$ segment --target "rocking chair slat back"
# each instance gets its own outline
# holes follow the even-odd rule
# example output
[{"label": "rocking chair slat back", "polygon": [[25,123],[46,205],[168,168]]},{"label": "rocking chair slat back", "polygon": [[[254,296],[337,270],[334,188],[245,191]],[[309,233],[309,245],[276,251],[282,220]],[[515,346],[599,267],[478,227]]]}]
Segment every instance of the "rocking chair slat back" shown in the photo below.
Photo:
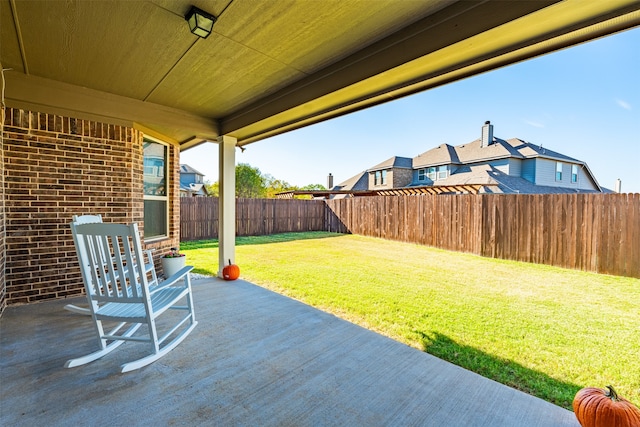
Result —
[{"label": "rocking chair slat back", "polygon": [[[65,367],[73,367],[88,363],[104,356],[126,341],[141,341],[149,344],[151,352],[148,356],[121,366],[123,373],[149,364],[163,356],[177,346],[197,325],[194,313],[190,277],[191,266],[186,266],[161,283],[157,282],[157,276],[152,262],[145,264],[137,223],[129,225],[97,222],[84,224],[72,223],[71,227],[90,305],[89,309],[100,344],[100,350],[85,356],[70,360],[66,363]],[[183,316],[176,321],[173,315],[174,325],[160,339],[157,331],[156,318],[169,309],[183,311]],[[105,332],[102,324],[104,320],[120,322],[112,331]],[[143,329],[146,336],[133,336],[142,324],[148,326]]]},{"label": "rocking chair slat back", "polygon": [[85,224],[76,226],[76,232],[83,241],[88,257],[89,263],[88,268],[91,280],[91,292],[97,302],[141,302],[145,298],[144,289],[149,287],[149,281],[144,269],[144,265],[135,261],[142,258],[142,249],[131,237],[132,233],[138,234],[137,224],[126,225],[120,224]]}]

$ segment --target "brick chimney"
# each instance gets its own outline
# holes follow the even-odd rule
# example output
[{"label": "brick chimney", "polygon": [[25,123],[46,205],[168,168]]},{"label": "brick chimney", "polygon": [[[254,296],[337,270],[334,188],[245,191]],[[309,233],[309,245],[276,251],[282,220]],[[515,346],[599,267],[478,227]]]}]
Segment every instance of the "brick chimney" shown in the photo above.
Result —
[{"label": "brick chimney", "polygon": [[481,145],[482,148],[486,147],[492,144],[493,142],[493,125],[490,124],[490,121],[486,121],[482,128]]}]

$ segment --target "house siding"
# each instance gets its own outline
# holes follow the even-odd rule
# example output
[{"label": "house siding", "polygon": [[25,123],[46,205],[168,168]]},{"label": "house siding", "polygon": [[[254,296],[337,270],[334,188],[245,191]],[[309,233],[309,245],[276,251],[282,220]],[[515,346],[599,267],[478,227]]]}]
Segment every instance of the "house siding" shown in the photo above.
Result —
[{"label": "house siding", "polygon": [[[393,183],[394,177],[393,179],[394,174],[392,169],[384,169],[386,171],[385,184],[381,184],[375,185],[375,171],[369,172],[368,175],[368,189],[389,189],[393,188]],[[384,171],[381,168],[379,171]]]},{"label": "house siding", "polygon": [[[84,289],[69,225],[74,214],[102,214],[105,222],[138,223],[143,234],[144,230],[142,133],[132,128],[91,121],[15,109],[7,109],[3,133],[2,160],[4,180],[3,214],[0,218],[5,230],[4,247],[4,304],[26,303],[83,294]],[[158,257],[169,248],[179,243],[179,156],[177,147],[170,146],[169,176],[171,180],[170,193],[176,195],[170,198],[170,238],[145,246],[156,248]]]},{"label": "house siding", "polygon": [[[499,159],[501,160],[496,160],[488,162],[489,165],[503,173],[509,175],[509,168],[510,164],[509,159]],[[479,165],[485,163],[483,162],[479,162],[477,163],[473,163]]]},{"label": "house siding", "polygon": [[556,160],[538,158],[534,160],[535,162],[535,184],[549,186],[570,188],[580,190],[586,190],[599,191],[597,185],[590,177],[582,165],[578,165],[578,183],[571,183],[571,168],[574,163],[566,162],[562,162],[562,180],[556,181],[555,177],[556,173]]},{"label": "house siding", "polygon": [[368,178],[367,189],[372,189],[378,186],[375,185],[375,172],[370,172],[366,175],[368,175]]},{"label": "house siding", "polygon": [[192,183],[203,183],[203,179],[202,175],[193,173],[180,173],[180,181],[182,185],[186,185],[187,186]]},{"label": "house siding", "polygon": [[571,183],[571,164],[569,164],[569,182],[572,187],[576,187],[580,190],[593,190],[598,191],[598,187],[594,181],[590,177],[588,173],[587,173],[582,165],[578,165],[578,183]]},{"label": "house siding", "polygon": [[570,187],[570,167],[568,163],[563,163],[562,176],[562,180],[557,182],[555,178],[556,172],[556,161],[542,158],[537,158],[535,170],[536,168],[535,184],[540,185],[556,187]]},{"label": "house siding", "polygon": [[509,158],[509,165],[508,174],[512,176],[516,176],[520,177],[522,174],[522,160],[518,159],[511,158],[510,160]]},{"label": "house siding", "polygon": [[521,177],[525,179],[530,182],[535,183],[536,167],[536,159],[530,159],[522,161],[521,172]]}]

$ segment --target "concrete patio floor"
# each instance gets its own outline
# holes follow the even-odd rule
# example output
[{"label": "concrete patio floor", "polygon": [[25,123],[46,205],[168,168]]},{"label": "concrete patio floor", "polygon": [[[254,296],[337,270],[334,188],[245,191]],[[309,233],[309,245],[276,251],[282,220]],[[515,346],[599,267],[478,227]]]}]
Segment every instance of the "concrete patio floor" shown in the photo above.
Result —
[{"label": "concrete patio floor", "polygon": [[95,350],[97,346],[89,318],[62,310],[63,305],[70,302],[83,302],[83,298],[7,308],[0,322],[0,425],[7,426],[401,426],[579,426],[572,412],[495,382],[318,310],[244,281],[226,282],[216,279],[193,280],[198,326],[188,338],[167,356],[133,373],[119,374],[119,364],[143,355],[145,349],[142,344],[128,343],[102,359],[81,367],[70,369],[62,368],[66,360]]}]

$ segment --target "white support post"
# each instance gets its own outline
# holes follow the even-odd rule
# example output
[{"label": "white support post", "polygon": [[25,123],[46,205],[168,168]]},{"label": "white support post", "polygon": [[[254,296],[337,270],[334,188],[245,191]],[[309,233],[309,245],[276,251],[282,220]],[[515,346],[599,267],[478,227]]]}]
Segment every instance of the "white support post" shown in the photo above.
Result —
[{"label": "white support post", "polygon": [[218,138],[219,150],[219,264],[218,277],[222,277],[222,269],[230,262],[235,263],[236,208],[235,185],[235,151],[237,139],[229,136],[223,135]]}]

